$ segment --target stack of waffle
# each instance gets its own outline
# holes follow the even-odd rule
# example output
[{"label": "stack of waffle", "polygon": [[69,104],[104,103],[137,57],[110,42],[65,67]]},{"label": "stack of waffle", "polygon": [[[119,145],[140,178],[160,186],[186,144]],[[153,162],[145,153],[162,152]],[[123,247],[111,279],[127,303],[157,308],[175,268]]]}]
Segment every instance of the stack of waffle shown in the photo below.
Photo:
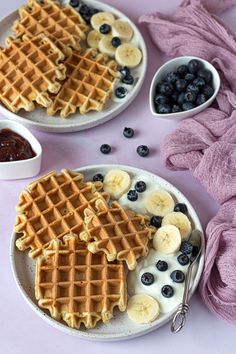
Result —
[{"label": "stack of waffle", "polygon": [[48,116],[60,112],[61,117],[66,117],[78,110],[82,115],[92,110],[101,111],[112,93],[112,89],[118,74],[116,62],[109,59],[106,55],[99,53],[94,49],[81,49],[81,45],[86,39],[89,28],[78,12],[68,5],[63,5],[53,0],[28,0],[28,3],[19,9],[19,19],[13,25],[14,36],[6,40],[7,48],[0,48],[0,102],[13,112],[17,112],[21,109],[28,111],[34,111],[36,102],[39,106],[47,108]]},{"label": "stack of waffle", "polygon": [[48,309],[52,317],[58,320],[64,320],[70,327],[79,328],[82,323],[87,328],[93,328],[100,319],[105,323],[109,322],[113,315],[113,308],[117,306],[121,312],[126,310],[126,288],[125,263],[130,270],[135,268],[137,259],[148,253],[148,242],[153,236],[153,230],[149,225],[149,219],[124,208],[116,202],[109,204],[109,195],[103,191],[103,182],[85,182],[82,174],[63,169],[59,175],[54,172],[49,173],[33,183],[26,190],[21,193],[17,209],[18,215],[14,229],[17,234],[16,245],[21,252],[30,248],[29,257],[36,259],[35,288],[36,298],[40,307]]}]

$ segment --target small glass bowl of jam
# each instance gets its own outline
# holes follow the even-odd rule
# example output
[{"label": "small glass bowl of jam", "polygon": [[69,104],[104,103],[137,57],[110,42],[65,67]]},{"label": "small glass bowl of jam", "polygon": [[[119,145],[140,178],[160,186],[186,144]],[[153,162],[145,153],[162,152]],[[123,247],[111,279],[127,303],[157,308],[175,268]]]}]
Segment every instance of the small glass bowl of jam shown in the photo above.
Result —
[{"label": "small glass bowl of jam", "polygon": [[22,125],[13,121],[5,120],[0,120],[0,179],[6,179],[4,180],[27,178],[32,177],[36,175],[40,172],[41,164],[42,153],[42,149],[40,144],[30,131]]}]

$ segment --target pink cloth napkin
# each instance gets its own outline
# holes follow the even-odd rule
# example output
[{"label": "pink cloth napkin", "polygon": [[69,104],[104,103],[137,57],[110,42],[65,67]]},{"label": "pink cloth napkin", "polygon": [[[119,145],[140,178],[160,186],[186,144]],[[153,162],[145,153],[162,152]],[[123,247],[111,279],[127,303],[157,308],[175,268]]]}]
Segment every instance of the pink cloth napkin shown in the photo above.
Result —
[{"label": "pink cloth napkin", "polygon": [[236,4],[236,0],[221,1],[215,0],[184,0],[175,13],[171,16],[163,15],[157,12],[152,14],[142,16],[139,21],[147,23],[150,34],[155,44],[165,53],[169,56],[191,55],[201,57],[211,62],[219,71],[222,82],[221,89],[213,106],[200,113],[193,118],[183,121],[174,133],[166,137],[162,147],[162,151],[167,167],[173,170],[190,170],[196,178],[200,180],[207,190],[221,205],[218,214],[209,223],[206,230],[206,261],[199,289],[202,297],[209,309],[231,323],[236,324],[236,94],[236,37],[215,14],[223,12]]}]

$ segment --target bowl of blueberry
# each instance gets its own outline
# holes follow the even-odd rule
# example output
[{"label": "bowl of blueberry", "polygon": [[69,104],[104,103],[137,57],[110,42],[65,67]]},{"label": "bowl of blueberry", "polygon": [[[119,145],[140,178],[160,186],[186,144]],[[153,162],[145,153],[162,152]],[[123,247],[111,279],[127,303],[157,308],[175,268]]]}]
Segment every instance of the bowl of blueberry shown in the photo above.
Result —
[{"label": "bowl of blueberry", "polygon": [[220,77],[214,66],[208,62],[198,57],[183,56],[171,60],[167,62],[158,69],[151,83],[149,99],[150,103],[150,108],[153,115],[161,118],[170,119],[182,119],[191,117],[207,108],[214,100],[220,88]]}]

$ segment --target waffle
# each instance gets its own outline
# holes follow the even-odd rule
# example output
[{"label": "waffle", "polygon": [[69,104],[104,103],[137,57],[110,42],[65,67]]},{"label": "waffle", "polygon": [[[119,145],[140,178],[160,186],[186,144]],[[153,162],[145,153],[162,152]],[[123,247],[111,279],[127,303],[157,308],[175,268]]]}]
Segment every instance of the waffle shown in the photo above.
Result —
[{"label": "waffle", "polygon": [[8,38],[7,43],[9,48],[0,48],[0,101],[9,109],[13,112],[23,109],[30,111],[34,110],[35,106],[34,101],[46,108],[51,102],[48,92],[57,93],[61,85],[57,80],[61,80],[65,79],[65,72],[66,68],[60,61],[64,59],[64,55],[48,38],[43,35],[39,35],[31,39],[25,38],[24,40]]},{"label": "waffle", "polygon": [[109,194],[100,191],[103,185],[101,182],[93,182],[84,183],[82,174],[67,170],[62,170],[58,176],[54,171],[42,177],[38,180],[28,186],[27,190],[23,191],[20,196],[19,202],[16,208],[19,214],[14,227],[14,231],[19,233],[19,237],[16,241],[16,245],[20,251],[30,248],[29,257],[36,258],[48,244],[52,240],[57,239],[62,239],[65,234],[72,233],[79,235],[84,229],[84,209],[88,207],[92,209],[95,207],[95,201],[100,197],[104,202],[109,200]]},{"label": "waffle", "polygon": [[86,230],[80,233],[81,240],[89,242],[88,249],[93,253],[101,251],[105,252],[108,261],[114,261],[115,259],[125,261],[130,271],[131,270],[135,269],[137,263],[136,260],[142,256],[146,256],[148,252],[148,241],[154,236],[154,228],[149,226],[149,219],[148,217],[136,214],[133,211],[124,209],[119,203],[113,201],[111,209],[103,200],[98,199],[95,204],[96,211],[89,208],[86,208],[84,212],[85,218]]},{"label": "waffle", "polygon": [[61,5],[59,1],[47,0],[41,1],[33,0],[29,0],[26,5],[22,6],[19,10],[20,19],[16,21],[13,27],[13,31],[19,36],[26,35],[34,38],[38,33],[43,33],[51,38],[55,43],[66,55],[70,55],[73,49],[79,50],[81,40],[86,40],[86,32],[88,32],[89,28],[78,12],[68,5]]},{"label": "waffle", "polygon": [[53,103],[47,110],[48,115],[53,115],[59,110],[61,117],[65,118],[79,109],[80,114],[84,114],[92,110],[101,111],[109,98],[111,97],[113,85],[118,75],[116,62],[110,59],[105,55],[100,53],[95,49],[86,49],[75,52],[66,60],[65,64],[67,68],[67,78],[58,94],[54,97],[52,97]]},{"label": "waffle", "polygon": [[126,285],[124,268],[122,262],[108,263],[104,253],[93,254],[88,251],[85,243],[78,240],[77,236],[73,235],[65,235],[62,240],[56,239],[51,241],[47,248],[43,251],[43,256],[39,257],[36,262],[35,291],[36,298],[40,307],[48,309],[52,317],[58,320],[62,319],[71,327],[78,329],[83,324],[88,328],[93,328],[100,319],[106,324],[113,316],[113,308],[117,305],[122,312],[126,309]]}]

